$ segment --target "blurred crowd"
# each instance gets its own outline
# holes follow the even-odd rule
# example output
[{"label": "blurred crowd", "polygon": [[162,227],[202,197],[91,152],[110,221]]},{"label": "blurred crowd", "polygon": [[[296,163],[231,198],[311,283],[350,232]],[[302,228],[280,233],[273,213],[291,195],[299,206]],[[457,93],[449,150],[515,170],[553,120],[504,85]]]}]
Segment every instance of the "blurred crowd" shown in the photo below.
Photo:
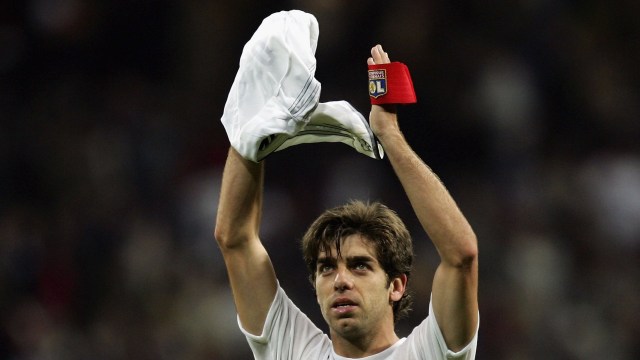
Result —
[{"label": "blurred crowd", "polygon": [[[399,108],[401,126],[416,151],[439,174],[476,230],[480,248],[480,329],[478,359],[640,359],[640,59],[640,2],[629,0],[603,1],[537,0],[475,2],[350,0],[230,1],[110,0],[30,0],[0,2],[0,359],[142,359],[231,360],[252,358],[238,327],[226,275],[213,235],[221,173],[229,143],[219,119],[244,45],[263,18],[275,11],[297,8],[315,14],[320,24],[316,77],[322,84],[321,101],[346,100],[367,115],[366,59],[371,46],[381,42],[392,58],[410,66],[419,104]],[[299,240],[308,224],[324,209],[354,198],[382,201],[398,211],[413,233],[418,260],[411,285],[418,299],[410,319],[400,321],[398,331],[404,336],[424,318],[437,254],[419,225],[388,163],[370,159],[341,144],[312,144],[285,149],[268,157],[262,238],[272,254],[281,285],[320,327],[324,327],[301,257]]]}]

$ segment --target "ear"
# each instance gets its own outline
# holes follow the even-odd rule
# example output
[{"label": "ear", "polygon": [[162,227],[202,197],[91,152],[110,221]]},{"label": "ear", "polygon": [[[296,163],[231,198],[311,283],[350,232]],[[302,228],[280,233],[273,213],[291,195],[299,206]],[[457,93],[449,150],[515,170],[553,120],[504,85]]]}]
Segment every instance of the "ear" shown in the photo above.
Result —
[{"label": "ear", "polygon": [[390,299],[392,302],[399,301],[405,293],[406,288],[408,279],[406,274],[403,274],[393,279],[390,284]]}]

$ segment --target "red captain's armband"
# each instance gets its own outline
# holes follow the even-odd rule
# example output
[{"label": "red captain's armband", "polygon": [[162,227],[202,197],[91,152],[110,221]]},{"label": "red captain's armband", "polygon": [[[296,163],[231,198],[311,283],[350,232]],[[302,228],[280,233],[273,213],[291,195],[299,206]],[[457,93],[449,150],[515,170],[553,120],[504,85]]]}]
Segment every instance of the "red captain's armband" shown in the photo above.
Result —
[{"label": "red captain's armband", "polygon": [[392,62],[384,64],[368,65],[369,92],[371,104],[405,104],[416,103],[417,101],[411,77],[408,69],[406,65],[400,62]]}]

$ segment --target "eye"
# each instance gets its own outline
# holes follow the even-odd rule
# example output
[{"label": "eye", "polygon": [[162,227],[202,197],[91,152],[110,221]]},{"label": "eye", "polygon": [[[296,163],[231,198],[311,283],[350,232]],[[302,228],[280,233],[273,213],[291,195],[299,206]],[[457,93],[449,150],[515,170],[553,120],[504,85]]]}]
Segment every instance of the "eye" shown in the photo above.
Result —
[{"label": "eye", "polygon": [[334,268],[334,266],[329,264],[321,264],[318,268],[318,272],[321,274],[325,274],[331,272]]},{"label": "eye", "polygon": [[362,262],[360,262],[355,264],[354,263],[353,269],[359,271],[365,271],[369,269],[369,267],[366,263]]}]

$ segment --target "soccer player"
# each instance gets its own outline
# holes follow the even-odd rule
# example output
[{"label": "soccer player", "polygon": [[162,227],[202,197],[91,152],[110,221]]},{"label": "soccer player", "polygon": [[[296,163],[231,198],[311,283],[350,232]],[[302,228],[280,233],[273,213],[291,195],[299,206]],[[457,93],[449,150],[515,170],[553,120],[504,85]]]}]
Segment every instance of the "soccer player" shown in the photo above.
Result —
[{"label": "soccer player", "polygon": [[[256,359],[289,359],[300,360],[364,358],[370,359],[474,359],[476,350],[479,315],[477,297],[478,275],[478,253],[476,237],[471,227],[440,180],[412,149],[403,136],[394,107],[372,105],[369,121],[407,195],[418,219],[439,253],[440,261],[434,276],[430,299],[422,298],[416,300],[430,303],[428,317],[405,338],[399,338],[395,331],[395,321],[406,313],[409,300],[407,289],[413,257],[411,239],[405,226],[394,212],[382,204],[357,201],[326,211],[311,226],[303,238],[303,255],[309,269],[320,310],[330,329],[329,335],[324,334],[294,305],[280,286],[268,254],[259,237],[263,194],[264,162],[256,163],[245,159],[230,147],[223,175],[215,235],[225,261],[241,328],[247,339]],[[372,47],[368,65],[390,63],[389,58],[381,46]],[[415,273],[410,281],[427,281]]]}]

